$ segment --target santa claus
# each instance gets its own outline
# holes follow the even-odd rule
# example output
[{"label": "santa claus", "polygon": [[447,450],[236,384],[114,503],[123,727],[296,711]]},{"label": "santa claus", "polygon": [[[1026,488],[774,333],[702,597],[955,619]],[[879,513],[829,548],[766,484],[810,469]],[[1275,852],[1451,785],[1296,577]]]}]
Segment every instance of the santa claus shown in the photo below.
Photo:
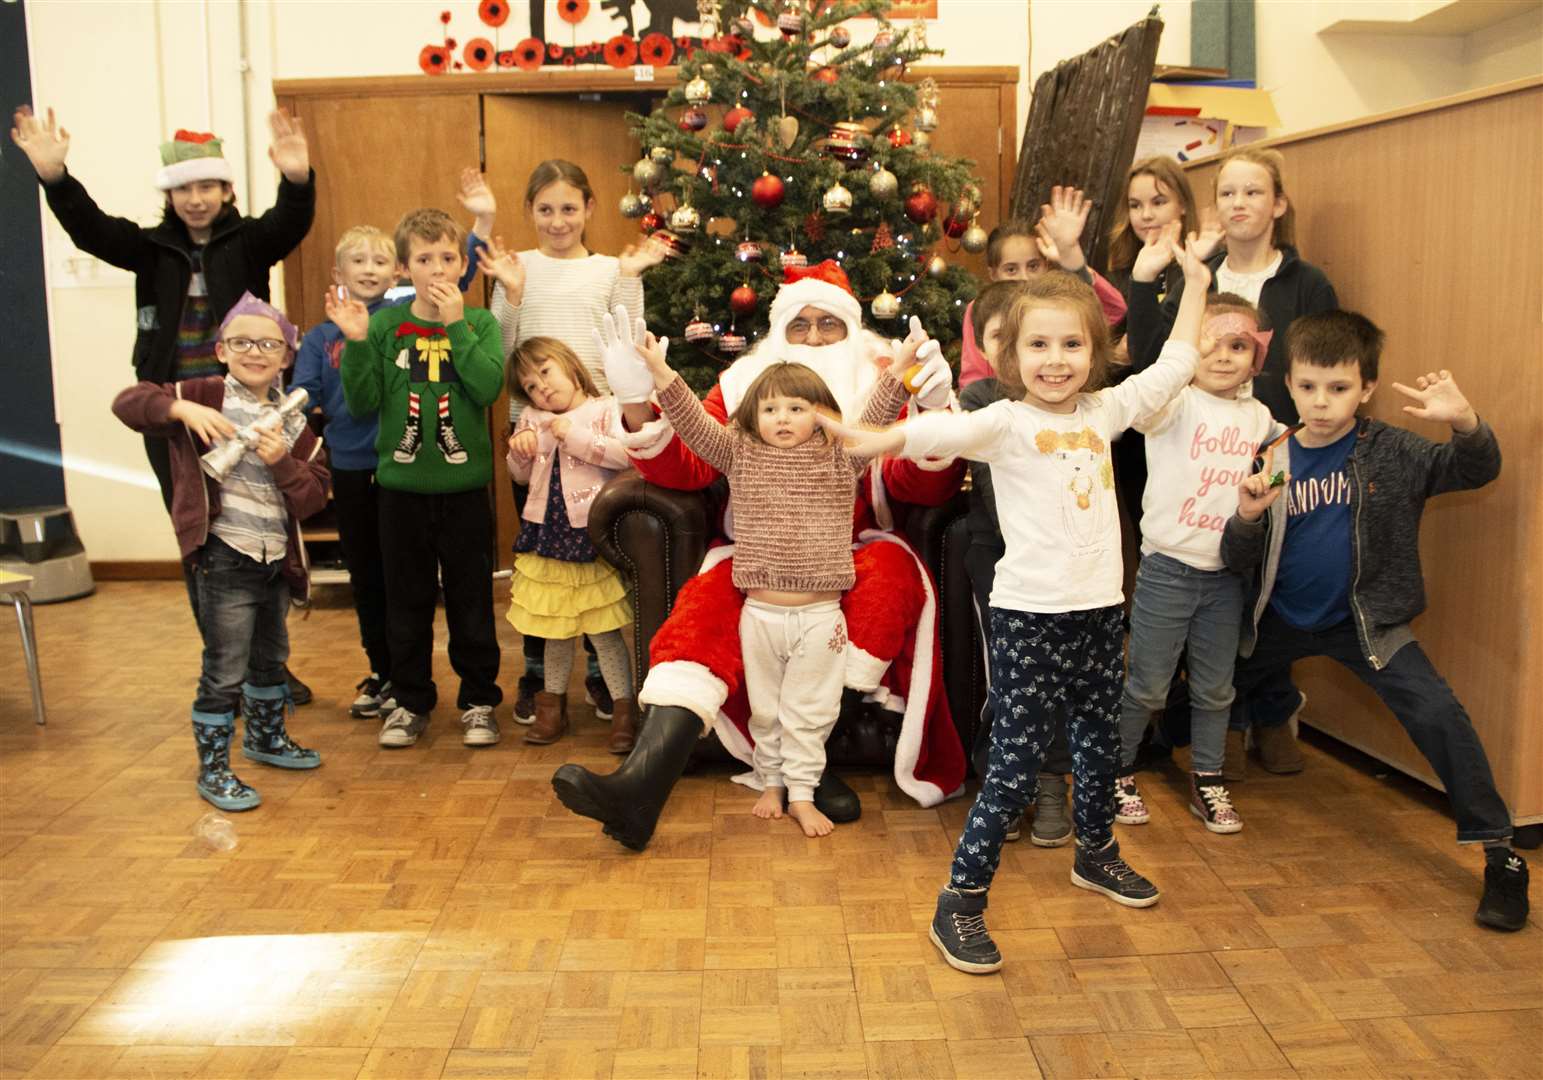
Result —
[{"label": "santa claus", "polygon": [[[958,492],[963,462],[913,462],[887,459],[871,463],[858,485],[853,526],[856,583],[842,601],[849,636],[845,685],[900,717],[893,773],[899,787],[923,806],[933,806],[961,789],[966,761],[944,696],[939,662],[937,590],[925,567],[896,531],[897,518],[913,506],[941,505]],[[727,542],[709,550],[698,575],[682,587],[669,616],[650,643],[650,669],[637,698],[647,708],[634,749],[616,772],[603,777],[571,763],[561,766],[553,776],[554,791],[571,811],[603,822],[604,832],[633,850],[643,850],[698,739],[713,730],[731,753],[748,763],[752,760],[738,631],[744,597],[732,584],[733,501],[720,524]],[[896,351],[891,343],[862,328],[860,306],[839,266],[829,261],[807,269],[789,269],[771,307],[769,332],[759,345],[728,368],[704,400],[706,411],[725,424],[756,377],[771,364],[795,360],[816,370],[827,383],[847,418],[860,415],[873,385]],[[718,472],[686,448],[648,401],[654,385],[624,329],[603,345],[608,379],[633,436],[629,451],[639,472],[652,484],[680,490],[700,490],[718,478]],[[954,408],[950,371],[934,341],[917,350],[923,366],[908,379],[916,409]],[[828,769],[815,794],[814,805],[834,822],[852,821],[861,813],[857,795]]]}]

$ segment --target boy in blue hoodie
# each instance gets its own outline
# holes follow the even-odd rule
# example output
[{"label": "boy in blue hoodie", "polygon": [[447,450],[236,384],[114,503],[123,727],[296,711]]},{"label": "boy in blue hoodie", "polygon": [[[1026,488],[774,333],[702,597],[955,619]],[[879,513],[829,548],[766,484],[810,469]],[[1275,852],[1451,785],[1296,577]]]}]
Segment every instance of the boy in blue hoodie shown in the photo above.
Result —
[{"label": "boy in blue hoodie", "polygon": [[1459,844],[1482,844],[1486,857],[1484,892],[1475,919],[1482,925],[1511,932],[1524,928],[1529,911],[1527,866],[1511,848],[1512,818],[1495,786],[1485,750],[1464,709],[1414,637],[1410,623],[1426,606],[1417,535],[1424,504],[1432,494],[1483,487],[1499,474],[1501,457],[1495,434],[1478,416],[1448,371],[1434,371],[1394,388],[1414,402],[1403,410],[1416,418],[1450,425],[1453,437],[1442,445],[1382,422],[1356,416],[1375,389],[1384,334],[1365,317],[1345,310],[1298,317],[1286,334],[1288,390],[1301,421],[1287,440],[1266,453],[1263,467],[1240,485],[1238,509],[1224,528],[1220,554],[1227,568],[1251,581],[1234,680],[1237,703],[1274,671],[1299,659],[1321,655],[1333,659],[1370,687],[1394,714],[1441,780],[1453,808]]}]

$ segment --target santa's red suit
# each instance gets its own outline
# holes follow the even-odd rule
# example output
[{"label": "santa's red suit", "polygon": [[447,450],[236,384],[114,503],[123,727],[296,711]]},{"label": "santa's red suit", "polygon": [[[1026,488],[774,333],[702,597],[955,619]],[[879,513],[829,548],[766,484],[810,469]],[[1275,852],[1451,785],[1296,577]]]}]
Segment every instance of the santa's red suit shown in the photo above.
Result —
[{"label": "santa's red suit", "polygon": [[[845,682],[901,718],[893,771],[898,786],[923,806],[934,806],[962,788],[966,759],[949,713],[941,677],[937,589],[919,558],[893,528],[905,505],[941,505],[957,492],[963,473],[963,462],[920,463],[883,459],[872,463],[861,478],[853,519],[855,585],[842,599],[849,640]],[[736,758],[752,761],[738,632],[743,596],[732,584],[732,546],[711,548],[698,575],[682,587],[671,613],[650,644],[650,670],[637,698],[642,706],[684,706],[702,719]],[[791,272],[772,303],[769,332],[758,347],[728,368],[703,402],[707,412],[725,424],[756,377],[771,364],[794,360],[814,368],[829,386],[847,418],[859,416],[878,375],[892,352],[891,344],[862,329],[859,306],[838,269],[823,266]],[[699,490],[720,474],[681,443],[663,420],[646,439],[633,438],[629,451],[639,472],[651,483],[679,490]],[[821,346],[788,343],[787,325],[809,305],[842,319],[848,331],[844,340]],[[732,500],[721,524],[725,538],[733,544]]]}]

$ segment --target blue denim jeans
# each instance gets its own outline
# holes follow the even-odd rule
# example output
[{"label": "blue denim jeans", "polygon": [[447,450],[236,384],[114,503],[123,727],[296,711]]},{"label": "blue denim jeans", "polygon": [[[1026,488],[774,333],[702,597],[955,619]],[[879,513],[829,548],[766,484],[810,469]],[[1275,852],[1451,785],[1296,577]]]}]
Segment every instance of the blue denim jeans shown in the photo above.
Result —
[{"label": "blue denim jeans", "polygon": [[213,535],[194,557],[193,576],[197,588],[199,626],[204,644],[202,670],[193,707],[194,722],[228,726],[238,703],[243,682],[259,687],[283,684],[289,650],[286,621],[290,590],[282,572],[282,562],[262,564],[239,552]]},{"label": "blue denim jeans", "polygon": [[1459,844],[1505,839],[1512,835],[1512,818],[1495,786],[1485,750],[1465,710],[1416,641],[1399,649],[1385,667],[1377,671],[1365,660],[1352,622],[1348,619],[1331,628],[1317,632],[1298,630],[1269,609],[1261,621],[1256,649],[1251,657],[1239,660],[1234,680],[1239,702],[1257,685],[1297,659],[1320,656],[1335,660],[1372,689],[1397,718],[1436,773],[1446,791],[1456,820]]},{"label": "blue denim jeans", "polygon": [[1035,779],[1051,742],[1056,712],[1066,708],[1075,786],[1072,807],[1078,845],[1093,851],[1105,847],[1112,838],[1115,768],[1118,756],[1117,714],[1123,649],[1122,605],[1082,611],[1037,614],[991,607],[990,667],[994,720],[987,773],[955,850],[950,881],[957,888],[987,888],[995,875],[1008,826],[1033,799]]},{"label": "blue denim jeans", "polygon": [[1226,570],[1202,571],[1155,551],[1142,557],[1133,592],[1131,627],[1121,718],[1121,768],[1130,769],[1152,711],[1165,706],[1180,654],[1188,644],[1188,682],[1191,717],[1192,771],[1213,774],[1222,770],[1226,732],[1234,694],[1233,679],[1244,600],[1244,579]]}]

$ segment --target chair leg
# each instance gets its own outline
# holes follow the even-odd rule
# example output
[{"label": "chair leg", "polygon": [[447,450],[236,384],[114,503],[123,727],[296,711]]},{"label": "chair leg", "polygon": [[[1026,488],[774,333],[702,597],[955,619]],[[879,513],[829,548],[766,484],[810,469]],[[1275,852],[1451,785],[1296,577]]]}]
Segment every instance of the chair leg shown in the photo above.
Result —
[{"label": "chair leg", "polygon": [[41,683],[30,599],[23,593],[13,593],[12,598],[15,605],[30,684],[36,722],[39,726],[47,724]]}]

